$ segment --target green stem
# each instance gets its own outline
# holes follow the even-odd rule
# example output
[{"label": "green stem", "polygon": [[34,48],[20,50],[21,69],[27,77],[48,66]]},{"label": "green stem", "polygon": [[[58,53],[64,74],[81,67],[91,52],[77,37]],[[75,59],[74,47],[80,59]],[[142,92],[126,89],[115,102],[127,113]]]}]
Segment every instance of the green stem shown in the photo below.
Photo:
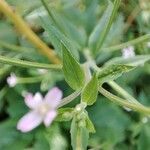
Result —
[{"label": "green stem", "polygon": [[108,84],[116,91],[126,99],[130,102],[134,103],[138,105],[141,105],[142,106],[139,102],[126,91],[120,86],[115,82],[113,81],[108,82]]},{"label": "green stem", "polygon": [[[115,90],[115,91],[121,95],[130,102],[134,103],[141,106],[143,105],[139,103],[138,100],[137,100],[133,97],[121,87],[116,83],[113,81],[111,81],[107,83]],[[91,67],[97,71],[101,70],[99,69],[101,68],[97,67],[96,63],[92,58],[89,52],[89,49],[86,49],[84,52],[84,54],[88,62],[90,63]]]},{"label": "green stem", "polygon": [[0,46],[8,49],[14,51],[18,52],[25,51],[33,51],[33,49],[32,48],[24,47],[19,46],[7,43],[8,42],[0,41]]},{"label": "green stem", "polygon": [[102,33],[100,40],[99,39],[98,44],[96,48],[96,52],[94,53],[97,53],[100,49],[101,51],[102,44],[103,46],[104,40],[105,40],[108,33],[109,32],[113,22],[117,14],[118,9],[120,5],[121,0],[115,0],[114,3],[114,5],[111,16],[110,17],[108,24],[107,23],[106,27]]},{"label": "green stem", "polygon": [[70,95],[62,99],[61,103],[59,104],[58,108],[63,106],[69,103],[74,100],[74,99],[80,95],[81,91],[82,90],[78,90],[76,91]]},{"label": "green stem", "polygon": [[5,66],[2,68],[0,68],[0,74],[1,78],[3,78],[3,74],[4,75],[8,72],[10,72],[8,71],[12,68],[9,66]]},{"label": "green stem", "polygon": [[48,14],[52,19],[55,23],[55,19],[52,14],[50,10],[46,1],[45,0],[41,0],[41,2],[43,5]]},{"label": "green stem", "polygon": [[116,51],[122,49],[131,45],[136,45],[149,40],[150,38],[150,33],[145,35],[144,35],[133,40],[123,43],[118,45],[105,48],[102,49],[102,51],[109,51],[107,52],[112,51]]},{"label": "green stem", "polygon": [[17,59],[5,57],[6,56],[0,56],[0,63],[9,64],[15,66],[24,67],[29,68],[27,67],[35,68],[48,69],[52,69],[59,70],[63,67],[61,65],[49,64],[40,63],[27,61]]},{"label": "green stem", "polygon": [[21,84],[34,83],[40,82],[43,78],[43,76],[39,76],[35,77],[29,77],[23,78],[17,77],[17,83]]},{"label": "green stem", "polygon": [[0,91],[0,100],[2,100],[5,95],[6,94],[8,89],[6,85],[5,87],[3,87]]},{"label": "green stem", "polygon": [[105,88],[100,87],[99,90],[99,92],[113,102],[121,106],[126,107],[127,107],[138,112],[139,112],[143,113],[147,115],[150,115],[150,108],[143,106],[139,106],[141,105],[134,104],[130,102],[128,102],[128,101],[116,96],[104,89]]}]

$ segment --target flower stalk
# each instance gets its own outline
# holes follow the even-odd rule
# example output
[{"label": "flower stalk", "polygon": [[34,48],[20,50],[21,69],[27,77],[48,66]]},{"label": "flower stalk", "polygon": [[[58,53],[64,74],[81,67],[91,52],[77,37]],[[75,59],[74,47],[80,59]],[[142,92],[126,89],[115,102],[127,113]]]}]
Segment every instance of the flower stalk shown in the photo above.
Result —
[{"label": "flower stalk", "polygon": [[150,115],[150,108],[143,106],[138,105],[134,103],[128,102],[128,101],[117,96],[111,93],[104,89],[105,88],[100,87],[99,90],[99,91],[102,95],[106,97],[113,102],[121,106],[129,108],[138,112],[144,113],[146,115]]},{"label": "flower stalk", "polygon": [[33,68],[49,69],[59,70],[63,67],[61,65],[57,64],[47,64],[34,62],[26,61],[18,59],[5,57],[6,56],[0,56],[0,63],[9,64],[12,66],[16,66],[28,68],[28,67]]},{"label": "flower stalk", "polygon": [[145,35],[144,35],[130,41],[117,45],[105,48],[102,48],[102,51],[106,51],[104,52],[109,51],[107,52],[112,51],[116,51],[122,49],[131,45],[136,45],[149,40],[150,38],[150,33]]},{"label": "flower stalk", "polygon": [[133,97],[125,90],[115,82],[113,81],[108,82],[108,84],[116,91],[126,99],[130,102],[140,105],[142,105]]}]

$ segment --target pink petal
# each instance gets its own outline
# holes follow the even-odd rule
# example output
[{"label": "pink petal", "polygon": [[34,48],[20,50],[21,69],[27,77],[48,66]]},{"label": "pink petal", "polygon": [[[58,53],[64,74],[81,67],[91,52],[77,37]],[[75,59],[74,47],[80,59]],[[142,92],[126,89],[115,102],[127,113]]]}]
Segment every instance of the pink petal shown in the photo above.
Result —
[{"label": "pink petal", "polygon": [[40,93],[36,93],[34,97],[32,94],[33,93],[28,93],[25,97],[25,102],[28,107],[32,109],[33,109],[40,105],[42,102],[43,97],[42,96]]},{"label": "pink petal", "polygon": [[44,119],[44,123],[46,127],[50,126],[50,125],[56,116],[57,114],[55,110],[51,111],[49,111],[45,117]]},{"label": "pink petal", "polygon": [[27,132],[30,131],[38,126],[42,121],[42,117],[37,114],[36,112],[32,111],[28,113],[22,117],[19,121],[17,125],[17,129],[23,132]]},{"label": "pink petal", "polygon": [[59,88],[55,87],[50,90],[49,91],[46,95],[44,99],[45,101],[49,103],[52,108],[53,108],[57,107],[61,100],[62,96],[63,95],[61,90]]}]

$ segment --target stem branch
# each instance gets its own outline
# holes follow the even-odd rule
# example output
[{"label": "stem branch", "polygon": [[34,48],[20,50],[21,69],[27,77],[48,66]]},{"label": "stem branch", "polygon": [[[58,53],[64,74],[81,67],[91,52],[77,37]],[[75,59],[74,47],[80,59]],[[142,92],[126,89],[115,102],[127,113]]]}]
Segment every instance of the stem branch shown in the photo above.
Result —
[{"label": "stem branch", "polygon": [[4,56],[0,56],[0,63],[9,64],[13,66],[26,67],[26,68],[30,67],[35,68],[48,69],[52,69],[59,70],[63,67],[61,65],[53,64],[47,64],[34,62],[26,61],[18,59],[10,58]]},{"label": "stem branch", "polygon": [[62,99],[62,100],[59,106],[58,107],[58,108],[63,106],[69,103],[74,100],[74,99],[80,95],[81,91],[82,90],[78,90],[76,91],[70,95]]},{"label": "stem branch", "polygon": [[128,101],[116,96],[104,89],[105,88],[100,87],[99,90],[99,92],[113,102],[121,106],[127,107],[138,112],[145,113],[143,114],[150,115],[150,108],[144,106],[140,106],[136,104],[129,102]]},{"label": "stem branch", "polygon": [[29,83],[35,83],[40,82],[43,78],[43,76],[38,76],[36,77],[24,77],[26,78],[21,77],[17,77],[17,83],[22,84],[29,84],[27,83],[31,84]]},{"label": "stem branch", "polygon": [[122,49],[131,45],[136,45],[149,40],[150,38],[150,33],[145,35],[144,35],[132,40],[118,45],[105,48],[102,49],[102,51],[109,51],[107,52],[112,51],[116,51]]},{"label": "stem branch", "polygon": [[120,86],[115,82],[113,81],[108,82],[108,84],[116,91],[130,102],[134,103],[138,105],[141,105],[139,102],[126,91]]}]

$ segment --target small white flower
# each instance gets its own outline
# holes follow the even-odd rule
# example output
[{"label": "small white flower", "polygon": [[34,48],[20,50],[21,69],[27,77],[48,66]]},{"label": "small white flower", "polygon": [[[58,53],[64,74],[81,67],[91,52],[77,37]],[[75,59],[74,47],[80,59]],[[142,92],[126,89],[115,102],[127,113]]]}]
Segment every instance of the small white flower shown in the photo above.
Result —
[{"label": "small white flower", "polygon": [[134,47],[132,46],[128,46],[130,47],[127,47],[123,49],[122,50],[122,57],[126,59],[127,58],[131,58],[135,56]]},{"label": "small white flower", "polygon": [[10,87],[14,87],[17,83],[17,78],[15,74],[13,73],[12,72],[8,78],[7,77],[7,82]]},{"label": "small white flower", "polygon": [[48,72],[48,70],[44,69],[38,69],[38,71],[40,74],[44,74]]},{"label": "small white flower", "polygon": [[150,48],[150,42],[147,42],[147,47]]},{"label": "small white flower", "polygon": [[145,10],[142,12],[142,18],[147,24],[149,22],[150,18],[150,12]]},{"label": "small white flower", "polygon": [[143,117],[145,118],[142,118],[142,121],[144,124],[148,122],[148,118],[147,117]]},{"label": "small white flower", "polygon": [[25,102],[27,106],[31,109],[30,112],[29,112],[20,119],[17,125],[17,129],[23,132],[28,132],[35,128],[43,122],[46,127],[47,127],[51,124],[55,117],[56,117],[57,113],[56,111],[57,107],[61,101],[62,97],[62,91],[56,87],[49,90],[49,91],[43,99],[42,95],[40,93],[36,93],[33,97],[33,94],[31,93],[26,94],[25,97]]},{"label": "small white flower", "polygon": [[128,112],[131,112],[133,110],[129,108],[124,106],[123,108]]}]

